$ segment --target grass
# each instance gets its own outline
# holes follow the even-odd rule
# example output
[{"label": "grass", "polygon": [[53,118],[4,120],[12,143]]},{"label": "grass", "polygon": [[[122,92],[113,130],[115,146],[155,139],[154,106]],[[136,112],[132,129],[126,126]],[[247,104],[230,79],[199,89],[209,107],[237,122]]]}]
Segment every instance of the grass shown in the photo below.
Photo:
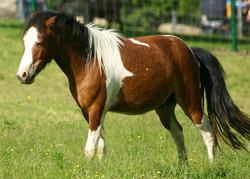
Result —
[{"label": "grass", "polygon": [[[23,50],[21,38],[21,29],[10,26],[0,27],[0,156],[0,178],[128,178],[250,178],[250,154],[245,151],[235,151],[221,142],[222,153],[218,151],[217,160],[211,165],[208,160],[206,149],[200,134],[178,107],[176,113],[177,117],[184,129],[185,140],[189,159],[189,166],[179,164],[176,148],[168,131],[163,128],[154,112],[138,116],[130,116],[112,113],[108,113],[105,122],[107,149],[107,156],[103,161],[99,161],[97,156],[92,160],[87,160],[84,155],[84,149],[87,138],[88,127],[72,97],[68,89],[68,83],[66,78],[53,61],[37,78],[33,85],[21,85],[16,78],[15,74],[20,62]],[[213,53],[219,58],[227,74],[227,83],[230,94],[242,111],[250,115],[250,78],[249,73],[250,59],[248,54],[240,52],[235,54],[229,50],[216,50],[211,48]],[[245,145],[250,149],[249,141]]]}]

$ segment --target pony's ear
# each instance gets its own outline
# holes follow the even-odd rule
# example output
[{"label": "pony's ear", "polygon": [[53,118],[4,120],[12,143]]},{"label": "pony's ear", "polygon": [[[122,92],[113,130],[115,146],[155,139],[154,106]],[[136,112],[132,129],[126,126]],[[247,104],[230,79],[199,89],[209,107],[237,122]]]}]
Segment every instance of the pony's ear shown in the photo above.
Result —
[{"label": "pony's ear", "polygon": [[52,17],[47,20],[46,20],[45,24],[46,26],[47,27],[51,30],[53,30],[55,26],[57,16],[54,16]]},{"label": "pony's ear", "polygon": [[30,17],[31,19],[34,18],[34,17],[37,13],[34,11],[32,11]]}]

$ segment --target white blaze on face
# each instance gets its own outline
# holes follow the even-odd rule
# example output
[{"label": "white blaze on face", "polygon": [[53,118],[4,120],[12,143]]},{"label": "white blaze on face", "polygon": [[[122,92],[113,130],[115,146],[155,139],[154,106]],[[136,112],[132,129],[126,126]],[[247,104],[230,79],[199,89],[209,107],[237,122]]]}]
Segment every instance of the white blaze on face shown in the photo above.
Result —
[{"label": "white blaze on face", "polygon": [[36,28],[35,27],[31,27],[25,34],[23,38],[25,50],[17,73],[21,76],[24,73],[22,72],[27,72],[31,65],[33,60],[32,55],[32,49],[35,44],[38,40],[38,32]]}]

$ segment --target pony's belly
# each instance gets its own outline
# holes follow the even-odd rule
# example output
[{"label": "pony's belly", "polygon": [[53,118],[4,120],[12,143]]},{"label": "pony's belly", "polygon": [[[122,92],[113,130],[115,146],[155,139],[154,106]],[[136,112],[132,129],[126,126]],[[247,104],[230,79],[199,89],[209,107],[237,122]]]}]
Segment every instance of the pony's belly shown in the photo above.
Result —
[{"label": "pony's belly", "polygon": [[138,108],[132,107],[129,105],[116,105],[112,107],[111,107],[109,111],[114,112],[126,114],[130,115],[143,114],[147,112],[151,111],[155,109],[162,104],[157,105],[159,106],[146,106]]},{"label": "pony's belly", "polygon": [[119,112],[129,114],[139,114],[147,112],[155,109],[165,102],[168,97],[174,92],[175,86],[174,79],[177,77],[172,77],[173,75],[168,73],[166,69],[159,66],[154,72],[148,73],[132,73],[136,75],[128,77],[123,80],[123,85],[118,94],[116,102],[110,109],[110,111]]},{"label": "pony's belly", "polygon": [[168,97],[169,97],[172,92],[168,90],[163,88],[160,88],[154,92],[152,91],[146,93],[142,91],[138,90],[138,92],[131,92],[127,94],[125,93],[120,92],[118,96],[118,100],[115,104],[115,105],[111,107],[109,111],[117,112],[121,113],[130,114],[142,114],[152,110],[154,110],[164,103]]}]

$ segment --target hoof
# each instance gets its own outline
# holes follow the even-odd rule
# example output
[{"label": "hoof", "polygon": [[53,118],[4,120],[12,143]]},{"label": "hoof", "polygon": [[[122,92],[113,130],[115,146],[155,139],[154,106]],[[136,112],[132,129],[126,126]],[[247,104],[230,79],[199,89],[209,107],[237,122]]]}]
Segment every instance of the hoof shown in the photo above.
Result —
[{"label": "hoof", "polygon": [[93,158],[95,153],[94,150],[91,150],[85,149],[85,154],[88,159],[92,159]]}]

